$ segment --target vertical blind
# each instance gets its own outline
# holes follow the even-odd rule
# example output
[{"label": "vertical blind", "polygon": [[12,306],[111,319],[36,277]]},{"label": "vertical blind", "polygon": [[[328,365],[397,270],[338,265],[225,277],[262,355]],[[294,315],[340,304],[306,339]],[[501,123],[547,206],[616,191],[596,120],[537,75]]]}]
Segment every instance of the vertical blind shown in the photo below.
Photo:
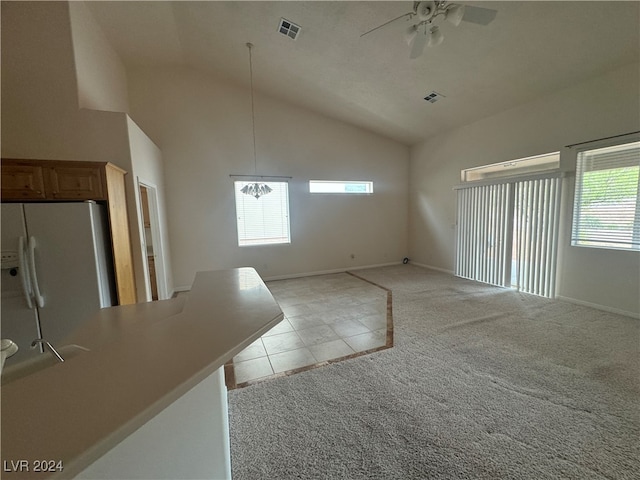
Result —
[{"label": "vertical blind", "polygon": [[516,281],[515,286],[521,291],[548,297],[553,297],[555,293],[555,272],[559,218],[560,194],[560,178],[549,178],[515,183],[514,227],[513,231],[514,239],[514,260]]},{"label": "vertical blind", "polygon": [[512,184],[498,184],[471,187],[458,190],[457,214],[458,220],[456,259],[456,275],[500,286],[509,286],[508,279],[508,260],[510,252],[510,239],[512,200]]},{"label": "vertical blind", "polygon": [[238,242],[239,246],[243,246],[284,243],[290,243],[290,234],[288,188],[288,182],[262,182],[270,187],[273,191],[258,198],[242,193],[241,189],[246,185],[255,182],[234,181],[237,220]]},{"label": "vertical blind", "polygon": [[555,291],[555,275],[561,179],[557,175],[518,181],[513,180],[495,184],[462,186],[457,189],[457,216],[456,275],[466,278],[504,287],[513,287],[524,292],[553,298]]},{"label": "vertical blind", "polygon": [[576,182],[572,228],[572,245],[606,248],[617,248],[640,249],[640,187],[639,183],[640,163],[640,141],[580,152],[577,159]]}]

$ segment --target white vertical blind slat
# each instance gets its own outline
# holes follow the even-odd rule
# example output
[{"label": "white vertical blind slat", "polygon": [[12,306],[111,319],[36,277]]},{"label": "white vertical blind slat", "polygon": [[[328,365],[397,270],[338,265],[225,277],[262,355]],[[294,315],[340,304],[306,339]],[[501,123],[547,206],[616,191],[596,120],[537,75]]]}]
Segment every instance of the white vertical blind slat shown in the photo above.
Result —
[{"label": "white vertical blind slat", "polygon": [[[560,178],[542,178],[532,180],[490,185],[479,185],[458,190],[456,257],[456,275],[500,286],[513,286],[524,292],[545,296],[553,296],[555,287],[555,276],[560,190]],[[512,285],[511,270],[516,267],[516,285]]]}]

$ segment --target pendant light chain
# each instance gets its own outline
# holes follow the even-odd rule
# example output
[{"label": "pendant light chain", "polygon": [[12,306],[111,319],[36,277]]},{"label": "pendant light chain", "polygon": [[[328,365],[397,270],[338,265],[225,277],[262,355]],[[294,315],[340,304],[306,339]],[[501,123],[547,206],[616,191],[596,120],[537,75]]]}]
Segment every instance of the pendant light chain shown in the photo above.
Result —
[{"label": "pendant light chain", "polygon": [[257,176],[257,160],[256,147],[255,124],[255,118],[254,95],[253,80],[252,57],[252,50],[253,44],[247,42],[247,46],[249,50],[250,70],[250,80],[251,100],[252,122],[253,147],[254,159],[254,172]]},{"label": "pendant light chain", "polygon": [[[254,173],[256,177],[258,176],[257,169],[257,154],[255,128],[255,113],[254,96],[253,79],[252,56],[252,50],[253,44],[247,42],[246,46],[249,48],[250,78],[251,104],[252,122],[253,151],[254,159]],[[245,185],[241,190],[242,193],[252,196],[258,199],[262,196],[271,192],[273,189],[263,182],[254,182]]]}]

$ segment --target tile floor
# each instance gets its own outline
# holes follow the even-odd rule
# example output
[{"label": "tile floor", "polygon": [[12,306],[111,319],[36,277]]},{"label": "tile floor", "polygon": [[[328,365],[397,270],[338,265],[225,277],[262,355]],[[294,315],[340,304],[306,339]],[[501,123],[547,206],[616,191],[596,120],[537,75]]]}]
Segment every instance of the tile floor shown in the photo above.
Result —
[{"label": "tile floor", "polygon": [[[227,382],[229,388],[245,386],[255,381],[278,375],[296,373],[333,361],[341,360],[392,346],[391,291],[348,273],[340,273],[266,282],[268,287],[284,312],[285,318],[276,326],[236,356],[226,369],[233,368],[234,375],[228,375]],[[229,376],[235,377],[230,383]]]}]

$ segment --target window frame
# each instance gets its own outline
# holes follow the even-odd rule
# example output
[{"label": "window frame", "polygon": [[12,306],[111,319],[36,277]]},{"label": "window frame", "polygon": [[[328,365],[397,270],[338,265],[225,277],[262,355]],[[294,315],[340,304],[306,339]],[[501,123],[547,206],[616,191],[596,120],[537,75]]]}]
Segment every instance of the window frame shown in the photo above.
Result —
[{"label": "window frame", "polygon": [[[240,191],[246,184],[255,183],[256,180],[245,179],[241,180],[235,179],[233,183],[234,200],[236,219],[236,232],[237,244],[239,248],[252,247],[258,247],[282,245],[291,245],[290,205],[289,198],[289,182],[284,179],[271,180],[267,181],[259,180],[260,183],[264,183],[271,187],[274,191],[278,191],[284,185],[283,195],[280,201],[280,207],[283,212],[281,220],[282,224],[280,228],[285,227],[282,231],[286,234],[279,237],[275,235],[258,237],[254,240],[247,240],[246,232],[247,228],[241,225],[242,218],[246,218],[247,213],[251,214],[245,207],[245,202],[259,202],[273,193],[271,192],[257,199]],[[279,241],[269,241],[269,239],[274,240],[279,238],[283,240]],[[238,199],[242,199],[242,205],[239,205]],[[262,216],[263,222],[265,213],[263,208]],[[241,235],[244,231],[245,235]]]},{"label": "window frame", "polygon": [[[607,141],[591,142],[580,148],[576,149],[574,196],[572,204],[570,241],[571,247],[590,248],[634,252],[640,251],[640,163],[638,167],[638,176],[636,187],[635,209],[631,229],[631,237],[629,242],[622,242],[606,241],[606,235],[595,239],[585,239],[579,230],[585,221],[581,218],[584,207],[581,202],[583,197],[582,184],[584,173],[633,167],[636,165],[622,165],[611,168],[593,168],[581,167],[581,162],[588,152],[596,152],[628,145],[632,148],[640,148],[640,137],[625,137]],[[585,163],[590,159],[584,158]],[[597,159],[591,161],[595,163]]]},{"label": "window frame", "polygon": [[511,160],[462,169],[460,174],[462,184],[483,182],[499,183],[512,177],[520,177],[557,172],[560,168],[560,151],[555,151],[547,153]]},{"label": "window frame", "polygon": [[[373,180],[309,180],[308,184],[310,193],[314,195],[324,194],[331,195],[370,195],[374,193],[373,184]],[[348,191],[347,189],[349,185],[365,186],[365,191]],[[321,190],[323,186],[343,186],[345,190],[341,191],[328,189]],[[314,191],[314,187],[321,189]]]}]

